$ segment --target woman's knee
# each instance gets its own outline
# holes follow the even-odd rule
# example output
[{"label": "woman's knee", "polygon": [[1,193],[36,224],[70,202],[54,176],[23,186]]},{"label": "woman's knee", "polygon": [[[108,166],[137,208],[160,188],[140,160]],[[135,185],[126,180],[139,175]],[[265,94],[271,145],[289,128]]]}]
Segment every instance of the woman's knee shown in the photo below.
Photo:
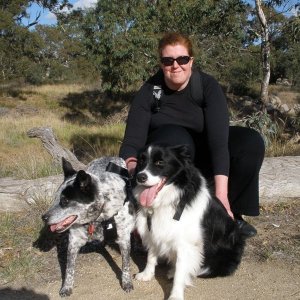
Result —
[{"label": "woman's knee", "polygon": [[263,139],[260,133],[257,131],[253,129],[245,127],[230,127],[229,136],[229,148],[230,152],[243,153],[247,153],[250,155],[254,155],[259,157],[263,157],[265,152],[265,144]]}]

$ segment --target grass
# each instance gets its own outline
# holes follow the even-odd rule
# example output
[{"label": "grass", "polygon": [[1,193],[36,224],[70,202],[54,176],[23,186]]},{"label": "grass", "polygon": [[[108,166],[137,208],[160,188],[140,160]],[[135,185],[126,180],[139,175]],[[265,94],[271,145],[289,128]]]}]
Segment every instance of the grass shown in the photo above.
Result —
[{"label": "grass", "polygon": [[[96,84],[87,85],[81,84],[57,84],[59,85],[25,86],[20,85],[0,90],[0,107],[5,111],[0,119],[1,130],[0,135],[0,177],[6,177],[10,176],[25,179],[32,179],[56,174],[61,171],[60,167],[53,164],[51,156],[45,151],[40,140],[27,138],[27,131],[34,127],[51,127],[60,143],[65,147],[71,150],[82,162],[86,163],[97,157],[104,155],[117,155],[124,132],[124,122],[120,121],[116,113],[116,107],[123,120],[128,111],[126,104],[115,102],[102,96]],[[267,156],[300,155],[300,145],[289,140],[281,140],[275,137],[267,148]],[[270,93],[285,95],[284,100],[288,102],[299,102],[299,93],[293,93],[289,87],[271,86]],[[269,123],[267,129],[273,124]]]},{"label": "grass", "polygon": [[26,278],[33,278],[39,271],[42,265],[42,258],[39,254],[39,251],[32,246],[32,242],[39,236],[39,233],[43,225],[40,217],[49,205],[49,201],[39,199],[41,200],[36,203],[38,204],[33,205],[30,211],[19,213],[0,213],[0,229],[1,233],[0,246],[0,285],[17,280],[24,280],[24,274],[26,274]]},{"label": "grass", "polygon": [[37,87],[27,86],[12,93],[14,97],[7,98],[8,92],[4,93],[0,99],[0,106],[4,107],[11,108],[10,113],[4,115],[0,120],[0,125],[1,129],[0,136],[0,177],[14,176],[12,177],[31,179],[56,174],[61,170],[53,164],[51,157],[43,148],[40,140],[28,138],[26,132],[33,127],[52,127],[55,134],[59,142],[65,147],[74,151],[78,158],[84,162],[88,162],[94,158],[104,155],[117,155],[124,131],[124,124],[116,123],[108,125],[103,124],[103,120],[99,120],[89,123],[70,122],[65,117],[69,110],[68,108],[61,106],[61,100],[66,97],[70,92],[79,94],[93,87],[89,86],[71,85],[66,85],[52,86],[48,85]]}]

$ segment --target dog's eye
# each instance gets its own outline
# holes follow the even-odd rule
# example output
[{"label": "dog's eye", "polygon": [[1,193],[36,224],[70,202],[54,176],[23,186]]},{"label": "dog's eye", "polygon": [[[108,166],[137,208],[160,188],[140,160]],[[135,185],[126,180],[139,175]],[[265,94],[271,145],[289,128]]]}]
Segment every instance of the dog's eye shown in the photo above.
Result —
[{"label": "dog's eye", "polygon": [[160,167],[161,167],[165,164],[164,163],[162,160],[158,160],[154,162],[155,166]]},{"label": "dog's eye", "polygon": [[62,207],[63,207],[67,206],[68,202],[68,199],[63,195],[61,195],[60,199],[60,203]]}]

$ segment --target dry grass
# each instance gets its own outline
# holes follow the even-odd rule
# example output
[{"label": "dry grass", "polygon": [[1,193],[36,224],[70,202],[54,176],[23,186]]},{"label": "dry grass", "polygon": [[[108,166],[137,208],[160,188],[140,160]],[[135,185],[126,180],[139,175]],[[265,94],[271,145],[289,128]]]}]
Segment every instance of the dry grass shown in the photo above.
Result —
[{"label": "dry grass", "polygon": [[70,93],[80,93],[92,88],[92,86],[68,85],[61,85],[57,86],[48,85],[35,87],[30,86],[17,90],[15,96],[8,99],[5,95],[0,98],[0,106],[9,108],[9,112],[0,118],[0,177],[12,176],[27,179],[41,177],[58,173],[57,167],[53,165],[51,157],[45,150],[39,140],[27,138],[27,131],[34,127],[52,127],[55,134],[60,143],[67,148],[73,150],[84,163],[102,155],[117,155],[124,131],[124,124],[116,123],[108,125],[100,125],[100,123],[85,124],[73,123],[64,118],[69,109],[60,106],[60,101]]},{"label": "dry grass", "polygon": [[286,105],[300,104],[300,92],[296,92],[290,89],[292,88],[285,86],[281,86],[271,85],[269,89],[269,94],[273,94],[277,96],[281,99],[283,103],[288,104]]},{"label": "dry grass", "polygon": [[34,205],[30,211],[19,213],[4,213],[0,214],[0,229],[1,233],[0,248],[0,285],[17,280],[22,280],[26,273],[26,277],[33,278],[39,272],[42,265],[42,258],[39,253],[39,250],[33,247],[33,242],[38,238],[40,231],[43,226],[41,218],[42,213],[44,213],[49,205],[49,202],[40,200],[37,205]]},{"label": "dry grass", "polygon": [[[103,98],[98,89],[97,85],[61,84],[57,85],[29,86],[17,86],[0,91],[0,173],[0,177],[12,176],[27,179],[41,177],[55,174],[61,170],[53,165],[51,157],[42,146],[40,140],[28,138],[26,132],[33,127],[52,127],[57,138],[64,147],[71,149],[80,160],[86,163],[95,158],[104,155],[117,155],[124,131],[124,121],[128,112],[128,106]],[[299,155],[300,145],[289,141],[274,140],[267,150],[267,156],[292,155]],[[299,101],[299,93],[291,92],[289,87],[275,86],[270,86],[270,93],[284,93],[286,102]],[[105,114],[112,105],[112,113],[103,119],[101,115],[101,109]],[[93,112],[93,108],[98,108],[97,114]],[[94,107],[88,105],[94,102]],[[73,112],[71,106],[75,107]]]}]

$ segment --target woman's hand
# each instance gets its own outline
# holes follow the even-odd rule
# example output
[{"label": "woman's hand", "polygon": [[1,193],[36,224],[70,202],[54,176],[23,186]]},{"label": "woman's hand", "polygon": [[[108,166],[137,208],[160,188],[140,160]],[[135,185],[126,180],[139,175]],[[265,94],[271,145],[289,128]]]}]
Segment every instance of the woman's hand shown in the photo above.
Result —
[{"label": "woman's hand", "polygon": [[137,163],[137,159],[133,157],[131,157],[125,160],[129,175],[132,176],[134,173]]},{"label": "woman's hand", "polygon": [[215,183],[215,195],[220,201],[223,205],[227,211],[227,212],[232,219],[234,219],[234,216],[231,210],[230,205],[228,198],[228,177],[224,175],[217,175],[214,177]]}]

